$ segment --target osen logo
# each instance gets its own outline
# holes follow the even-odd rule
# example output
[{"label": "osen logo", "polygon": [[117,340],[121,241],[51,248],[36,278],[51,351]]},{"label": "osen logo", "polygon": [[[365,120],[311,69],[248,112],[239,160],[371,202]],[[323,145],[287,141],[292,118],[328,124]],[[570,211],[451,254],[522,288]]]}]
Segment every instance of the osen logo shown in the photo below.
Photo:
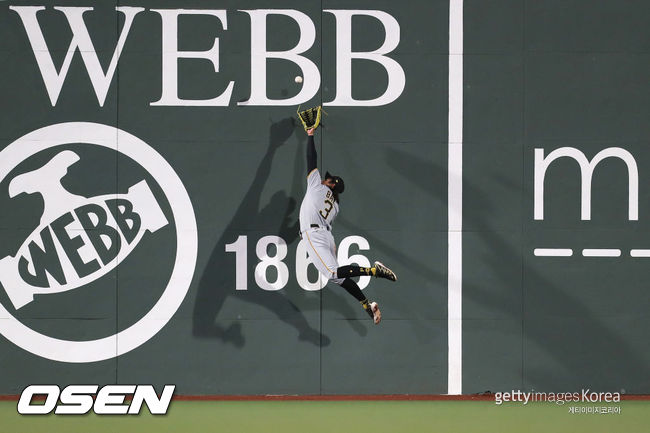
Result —
[{"label": "osen logo", "polygon": [[[113,358],[134,349],[154,336],[171,318],[182,302],[189,288],[195,268],[197,252],[197,228],[192,205],[186,190],[175,171],[162,156],[140,139],[115,127],[93,123],[71,122],[48,126],[27,134],[0,151],[0,182],[8,183],[8,194],[12,199],[23,194],[41,194],[43,206],[39,226],[33,228],[15,254],[0,258],[0,283],[16,312],[33,302],[36,295],[45,300],[62,292],[79,291],[113,271],[137,249],[139,244],[174,225],[176,243],[168,248],[175,253],[173,269],[160,296],[150,309],[133,324],[106,337],[88,340],[55,338],[33,329],[14,316],[0,302],[0,327],[0,333],[20,347],[42,357],[63,362],[91,362]],[[84,163],[83,157],[68,147],[79,143],[118,153],[141,167],[155,182],[166,198],[171,218],[167,217],[149,183],[144,177],[128,185],[126,193],[114,192],[91,197],[72,193],[62,181],[72,166]],[[43,152],[49,157],[36,168],[16,174],[12,172],[20,163]]]}]

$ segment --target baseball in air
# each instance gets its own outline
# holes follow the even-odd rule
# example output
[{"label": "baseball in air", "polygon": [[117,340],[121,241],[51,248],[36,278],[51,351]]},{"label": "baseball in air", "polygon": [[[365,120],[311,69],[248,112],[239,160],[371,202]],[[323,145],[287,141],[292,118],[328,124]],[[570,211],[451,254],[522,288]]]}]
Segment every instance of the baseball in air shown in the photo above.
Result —
[{"label": "baseball in air", "polygon": [[303,82],[303,78],[300,76],[296,76],[294,80],[294,81],[296,81],[294,82],[299,84]]}]

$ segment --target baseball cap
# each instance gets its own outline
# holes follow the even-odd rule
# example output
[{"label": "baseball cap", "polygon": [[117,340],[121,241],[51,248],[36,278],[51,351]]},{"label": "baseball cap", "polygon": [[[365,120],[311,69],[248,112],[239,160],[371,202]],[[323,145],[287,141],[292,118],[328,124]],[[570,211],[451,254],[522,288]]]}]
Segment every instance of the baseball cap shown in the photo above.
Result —
[{"label": "baseball cap", "polygon": [[335,193],[340,194],[344,192],[345,187],[343,179],[341,177],[332,175],[328,172],[326,172],[325,177],[326,179],[331,178],[335,183],[333,190]]}]

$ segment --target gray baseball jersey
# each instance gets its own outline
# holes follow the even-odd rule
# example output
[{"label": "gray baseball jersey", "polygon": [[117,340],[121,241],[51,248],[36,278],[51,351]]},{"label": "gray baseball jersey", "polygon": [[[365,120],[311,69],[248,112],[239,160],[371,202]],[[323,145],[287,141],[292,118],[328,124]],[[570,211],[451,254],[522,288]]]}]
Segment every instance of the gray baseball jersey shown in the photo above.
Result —
[{"label": "gray baseball jersey", "polygon": [[311,228],[312,223],[322,227],[330,229],[333,221],[337,215],[339,210],[339,205],[335,200],[332,192],[329,187],[321,184],[321,177],[318,169],[313,169],[307,178],[307,189],[301,205],[299,217],[300,223],[300,231],[303,232]]}]

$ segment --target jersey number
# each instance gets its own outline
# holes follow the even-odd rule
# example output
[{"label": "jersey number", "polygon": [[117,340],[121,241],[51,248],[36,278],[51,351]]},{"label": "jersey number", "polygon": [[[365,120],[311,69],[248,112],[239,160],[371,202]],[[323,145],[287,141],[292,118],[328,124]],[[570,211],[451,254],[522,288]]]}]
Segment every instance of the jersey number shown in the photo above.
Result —
[{"label": "jersey number", "polygon": [[[322,210],[319,211],[320,215],[325,219],[328,217],[333,207],[333,202],[330,200],[324,200],[325,204],[329,206],[326,209]],[[325,214],[322,213],[325,212]]]}]

